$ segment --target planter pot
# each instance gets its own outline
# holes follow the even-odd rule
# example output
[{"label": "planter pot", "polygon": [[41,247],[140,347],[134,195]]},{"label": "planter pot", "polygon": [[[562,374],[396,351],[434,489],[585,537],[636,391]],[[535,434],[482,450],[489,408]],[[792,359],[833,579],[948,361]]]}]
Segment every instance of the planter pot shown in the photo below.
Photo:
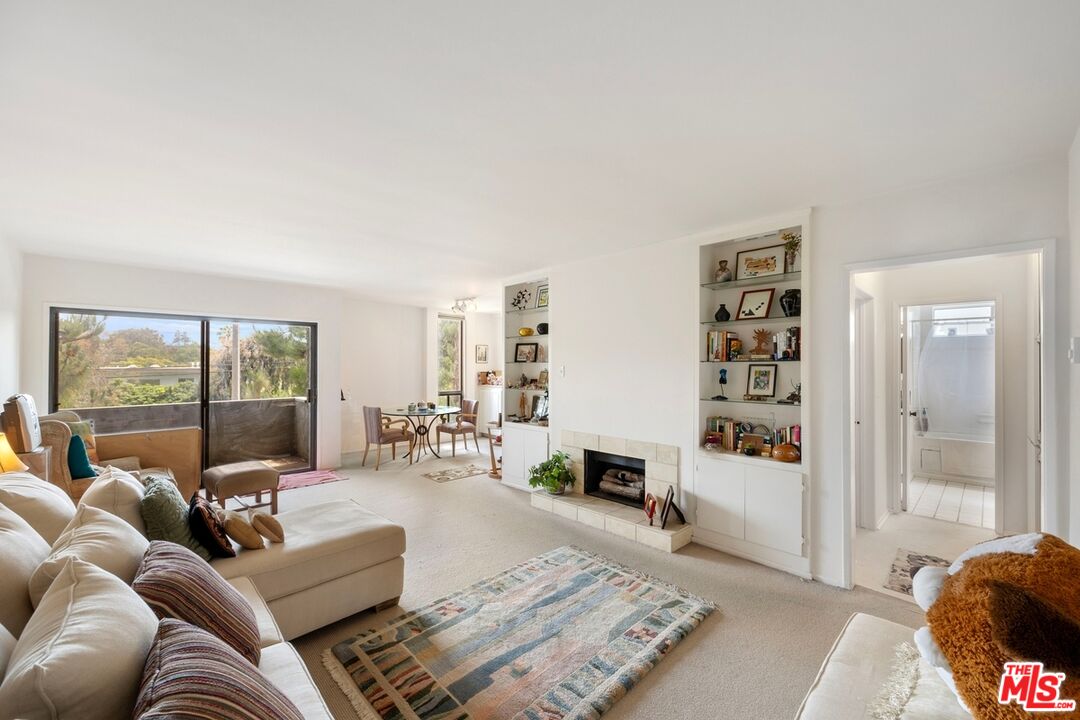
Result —
[{"label": "planter pot", "polygon": [[565,492],[565,487],[560,487],[557,491],[553,491],[547,488],[546,491],[549,495],[558,496],[562,496]]}]

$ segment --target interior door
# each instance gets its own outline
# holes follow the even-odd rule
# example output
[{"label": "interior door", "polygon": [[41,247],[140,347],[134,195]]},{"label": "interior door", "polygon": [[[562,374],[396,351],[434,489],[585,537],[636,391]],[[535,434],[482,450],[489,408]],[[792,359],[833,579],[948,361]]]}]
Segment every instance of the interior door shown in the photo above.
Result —
[{"label": "interior door", "polygon": [[901,306],[899,328],[899,356],[898,360],[899,374],[899,411],[898,426],[899,436],[897,466],[898,470],[897,488],[895,497],[901,511],[908,511],[909,485],[909,459],[910,417],[915,414],[910,408],[911,390],[909,386],[911,375],[909,337],[909,308]]},{"label": "interior door", "polygon": [[215,319],[208,322],[207,350],[209,358],[207,375],[208,399],[204,410],[206,414],[206,467],[250,460],[261,460],[284,472],[309,470],[315,466],[316,368],[316,326],[311,324]]}]

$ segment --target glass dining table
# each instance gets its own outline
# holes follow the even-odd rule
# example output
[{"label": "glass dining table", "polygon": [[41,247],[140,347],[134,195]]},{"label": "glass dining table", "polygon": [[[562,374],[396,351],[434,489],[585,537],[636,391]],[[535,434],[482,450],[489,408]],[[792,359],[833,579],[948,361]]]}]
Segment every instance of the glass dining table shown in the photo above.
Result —
[{"label": "glass dining table", "polygon": [[415,451],[415,462],[419,462],[421,455],[429,452],[437,458],[441,457],[436,446],[432,445],[430,438],[433,426],[441,418],[460,413],[462,408],[455,406],[437,406],[433,409],[419,407],[412,409],[405,407],[382,407],[381,412],[385,416],[406,418],[416,436]]}]

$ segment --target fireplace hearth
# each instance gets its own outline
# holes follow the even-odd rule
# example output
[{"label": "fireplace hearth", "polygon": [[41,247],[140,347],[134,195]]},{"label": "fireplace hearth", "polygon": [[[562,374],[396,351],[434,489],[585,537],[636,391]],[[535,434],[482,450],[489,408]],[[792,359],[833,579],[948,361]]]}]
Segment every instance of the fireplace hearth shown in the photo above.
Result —
[{"label": "fireplace hearth", "polygon": [[643,508],[645,493],[645,460],[590,450],[585,450],[584,493],[588,495],[622,503],[639,509]]}]

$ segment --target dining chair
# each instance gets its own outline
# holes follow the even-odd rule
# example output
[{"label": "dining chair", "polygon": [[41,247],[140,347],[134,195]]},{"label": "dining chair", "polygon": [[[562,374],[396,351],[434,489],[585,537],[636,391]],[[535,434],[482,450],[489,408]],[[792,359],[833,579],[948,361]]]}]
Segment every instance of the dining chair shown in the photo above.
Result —
[{"label": "dining chair", "polygon": [[406,419],[392,420],[383,416],[380,407],[363,406],[365,430],[365,450],[361,466],[365,466],[370,446],[375,445],[377,449],[375,469],[379,470],[381,459],[381,448],[389,443],[392,447],[392,458],[396,460],[396,446],[398,442],[408,442],[409,464],[413,462],[412,453],[415,437],[414,433],[409,429],[409,424]]},{"label": "dining chair", "polygon": [[436,428],[437,445],[441,448],[441,433],[449,433],[452,438],[452,456],[456,456],[456,437],[462,434],[465,450],[468,451],[467,438],[470,433],[473,435],[477,453],[479,450],[477,428],[477,412],[479,403],[475,400],[462,400],[462,408],[455,421],[448,422],[439,424]]}]

